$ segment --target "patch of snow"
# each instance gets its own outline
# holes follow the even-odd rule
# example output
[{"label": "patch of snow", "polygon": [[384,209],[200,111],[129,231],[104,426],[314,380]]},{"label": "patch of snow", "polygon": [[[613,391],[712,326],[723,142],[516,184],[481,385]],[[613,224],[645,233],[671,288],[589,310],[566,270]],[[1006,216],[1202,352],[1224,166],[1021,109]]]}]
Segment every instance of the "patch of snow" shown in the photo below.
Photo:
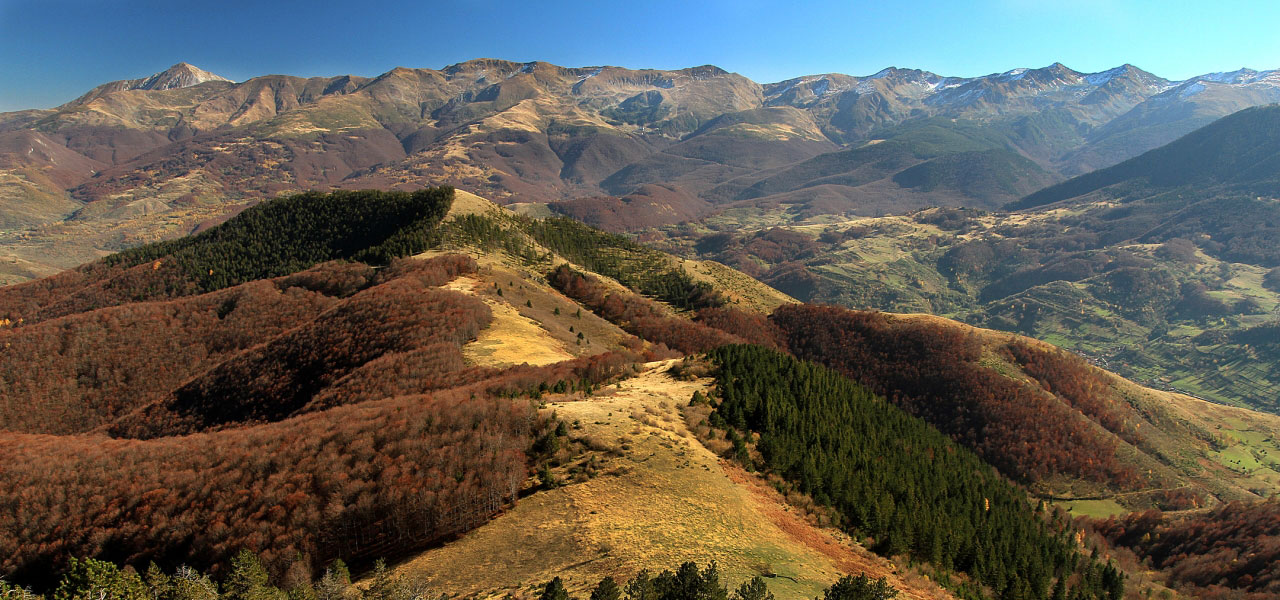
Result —
[{"label": "patch of snow", "polygon": [[[968,86],[968,84],[972,83],[976,80],[970,80],[961,85],[933,95],[925,100],[925,104],[936,105],[965,105],[975,102],[983,96],[988,89],[979,85]],[[967,85],[969,89],[962,89]]]},{"label": "patch of snow", "polygon": [[1235,84],[1250,83],[1258,73],[1251,69],[1243,68],[1235,71],[1229,72],[1210,73],[1200,76],[1194,79],[1205,81],[1220,83]]},{"label": "patch of snow", "polygon": [[773,93],[773,95],[780,96],[785,94],[793,89],[800,80],[791,80],[785,83],[787,83],[786,87],[779,91]]},{"label": "patch of snow", "polygon": [[602,72],[603,68],[597,68],[587,74],[583,75],[579,77],[579,81],[581,81],[594,77],[598,75]]},{"label": "patch of snow", "polygon": [[1246,68],[1242,68],[1236,71],[1212,73],[1202,75],[1179,82],[1173,83],[1173,87],[1195,82],[1200,83],[1212,83],[1241,86],[1260,84],[1267,86],[1280,87],[1280,70],[1261,71],[1261,72]]},{"label": "patch of snow", "polygon": [[814,95],[819,96],[825,95],[828,91],[830,87],[830,79],[824,76],[815,82],[811,88]]},{"label": "patch of snow", "polygon": [[958,96],[955,101],[958,103],[963,102],[970,102],[975,101],[983,96],[987,90],[984,88],[979,88],[966,91]]},{"label": "patch of snow", "polygon": [[1254,83],[1266,83],[1274,85],[1280,85],[1280,70],[1272,70],[1258,73],[1253,82]]},{"label": "patch of snow", "polygon": [[1200,81],[1196,81],[1196,82],[1186,86],[1178,93],[1181,98],[1188,98],[1206,89],[1206,86]]},{"label": "patch of snow", "polygon": [[933,89],[938,90],[949,90],[964,85],[971,80],[964,78],[957,78],[945,77],[932,84]]},{"label": "patch of snow", "polygon": [[888,76],[893,73],[895,67],[888,67],[866,78],[869,79],[879,79],[884,78]]},{"label": "patch of snow", "polygon": [[997,80],[1002,82],[1015,81],[1022,79],[1025,75],[1025,73],[1029,70],[1025,68],[1017,68],[1000,74],[996,76]]},{"label": "patch of snow", "polygon": [[1100,86],[1105,84],[1117,77],[1125,73],[1126,69],[1123,65],[1102,72],[1084,75],[1084,80],[1089,84],[1095,86]]}]

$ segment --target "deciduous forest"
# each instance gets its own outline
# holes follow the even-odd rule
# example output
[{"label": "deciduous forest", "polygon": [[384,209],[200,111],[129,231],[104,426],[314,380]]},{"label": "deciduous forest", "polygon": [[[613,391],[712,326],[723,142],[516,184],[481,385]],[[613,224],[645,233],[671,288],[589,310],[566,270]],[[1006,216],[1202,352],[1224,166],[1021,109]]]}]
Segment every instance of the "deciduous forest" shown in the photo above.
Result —
[{"label": "deciduous forest", "polygon": [[[0,525],[0,568],[9,580],[52,591],[63,576],[158,565],[143,584],[210,581],[177,568],[189,564],[228,584],[249,551],[269,583],[311,581],[338,558],[364,569],[381,557],[393,559],[476,527],[514,502],[531,475],[547,425],[536,414],[542,394],[592,390],[652,359],[707,352],[718,368],[713,423],[733,442],[733,457],[835,510],[844,528],[884,554],[930,563],[950,587],[966,598],[1119,598],[1124,578],[1112,565],[1084,558],[1073,543],[1073,525],[1058,513],[1040,510],[1000,472],[1028,483],[1061,473],[1123,487],[1136,484],[1136,475],[1114,461],[1115,446],[1091,428],[1091,418],[1126,440],[1141,440],[1122,407],[1100,400],[1088,371],[1051,353],[1012,342],[1000,355],[1040,383],[1039,387],[995,375],[979,364],[983,349],[957,328],[831,308],[786,305],[769,317],[735,308],[719,292],[654,258],[655,251],[563,219],[500,221],[471,214],[439,227],[453,194],[443,187],[413,194],[369,192],[301,195],[261,204],[222,225],[189,238],[141,247],[45,280],[0,290],[0,311],[10,324],[0,331],[0,447],[10,459],[1,466],[0,508],[20,517]],[[625,285],[620,287],[563,263],[546,274],[550,286],[635,336],[614,350],[540,367],[489,368],[468,364],[461,350],[494,319],[483,300],[442,286],[477,269],[476,260],[459,254],[409,260],[406,255],[492,230],[508,254],[528,265],[542,265],[528,240]],[[709,573],[687,565],[675,573],[638,577],[621,589],[634,598],[680,598],[676,583]],[[827,595],[853,590],[875,594],[885,589],[850,578]],[[745,586],[734,597],[765,598],[763,588]],[[707,584],[700,597],[727,597],[723,586]]]}]

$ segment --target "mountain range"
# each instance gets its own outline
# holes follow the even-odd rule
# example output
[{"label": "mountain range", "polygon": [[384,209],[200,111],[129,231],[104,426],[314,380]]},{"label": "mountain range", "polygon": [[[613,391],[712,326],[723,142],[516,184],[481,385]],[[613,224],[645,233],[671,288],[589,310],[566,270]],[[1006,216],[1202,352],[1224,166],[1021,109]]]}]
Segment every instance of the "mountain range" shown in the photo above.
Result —
[{"label": "mountain range", "polygon": [[[580,598],[604,577],[633,582],[688,560],[706,564],[714,584],[757,581],[782,597],[814,597],[846,574],[868,574],[910,598],[1122,598],[1129,593],[1174,598],[1271,592],[1276,549],[1233,517],[1242,506],[1264,527],[1276,504],[1262,499],[1280,489],[1280,418],[1135,385],[1042,342],[933,317],[805,305],[718,263],[684,260],[565,218],[524,216],[463,191],[434,186],[413,193],[368,191],[297,194],[265,201],[195,235],[136,247],[43,279],[0,289],[0,443],[14,459],[0,464],[0,502],[22,517],[0,521],[0,575],[61,598],[103,589],[132,589],[108,597],[146,597],[169,582],[200,583],[184,563],[221,579],[225,598],[256,589],[266,597],[311,596],[340,576],[335,597],[385,598],[386,557],[399,578],[430,581],[433,592],[467,597],[532,597],[554,577]],[[1143,532],[1182,539],[1198,529],[1236,530],[1209,543],[1183,544],[1178,557]],[[366,580],[351,590],[339,558]],[[1257,557],[1257,561],[1212,561],[1222,551]],[[1167,563],[1156,572],[1142,561],[1149,555]]]},{"label": "mountain range", "polygon": [[540,205],[616,230],[675,224],[722,212],[780,212],[788,218],[822,215],[877,215],[936,205],[994,208],[1072,175],[1119,163],[1239,109],[1280,100],[1280,76],[1275,71],[1214,73],[1175,83],[1128,65],[1089,75],[1058,64],[972,78],[946,77],[919,70],[888,68],[870,76],[811,75],[763,85],[712,66],[669,71],[599,67],[565,68],[549,64],[480,59],[435,70],[398,68],[373,78],[264,76],[236,83],[183,63],[149,77],[105,84],[58,108],[0,113],[0,254],[5,282],[54,272],[134,244],[182,235],[281,191],[320,188],[413,188],[427,181],[454,184],[501,202]]},{"label": "mountain range", "polygon": [[775,215],[722,214],[703,220],[710,232],[699,235],[677,227],[644,234],[672,252],[720,261],[748,273],[802,300],[864,308],[945,315],[976,325],[1028,335],[1074,350],[1130,378],[1220,402],[1277,411],[1276,345],[1271,340],[1280,306],[1280,203],[1280,106],[1247,108],[1129,160],[1039,190],[994,211],[940,207],[880,217],[826,218],[792,223]]}]

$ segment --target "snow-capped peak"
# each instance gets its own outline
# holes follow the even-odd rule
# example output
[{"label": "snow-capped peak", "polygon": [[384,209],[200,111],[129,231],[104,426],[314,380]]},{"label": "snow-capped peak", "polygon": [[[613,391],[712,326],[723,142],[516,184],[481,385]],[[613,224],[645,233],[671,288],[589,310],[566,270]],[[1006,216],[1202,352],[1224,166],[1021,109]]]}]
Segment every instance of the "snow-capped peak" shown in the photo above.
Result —
[{"label": "snow-capped peak", "polygon": [[1116,78],[1125,74],[1130,69],[1129,65],[1123,65],[1104,71],[1085,75],[1084,79],[1089,85],[1098,86],[1104,85]]}]

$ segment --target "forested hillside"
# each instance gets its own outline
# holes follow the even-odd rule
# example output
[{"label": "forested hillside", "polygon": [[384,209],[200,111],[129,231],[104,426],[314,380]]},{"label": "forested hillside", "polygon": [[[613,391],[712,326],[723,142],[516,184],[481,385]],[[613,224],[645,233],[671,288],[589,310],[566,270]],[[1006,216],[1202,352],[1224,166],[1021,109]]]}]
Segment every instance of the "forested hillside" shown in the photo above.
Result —
[{"label": "forested hillside", "polygon": [[1205,513],[1178,515],[1149,511],[1110,519],[1099,524],[1097,529],[1118,546],[1127,547],[1148,558],[1155,567],[1168,570],[1173,580],[1193,587],[1200,596],[1207,598],[1241,598],[1256,600],[1275,597],[1280,590],[1280,504],[1273,498],[1265,502],[1251,504],[1231,503]]},{"label": "forested hillside", "polygon": [[[820,504],[834,506],[846,520],[847,528],[872,540],[875,548],[889,555],[908,554],[917,559],[970,575],[979,585],[990,587],[995,597],[1046,598],[1051,593],[1073,597],[1122,599],[1125,578],[1114,566],[1081,561],[1061,513],[1050,519],[1034,508],[1026,493],[1008,482],[974,454],[958,446],[939,431],[833,371],[768,349],[746,346],[726,346],[708,354],[717,367],[714,423],[732,430],[739,458],[753,465],[752,450],[759,453],[758,467],[778,474]],[[979,595],[981,587],[960,585],[962,595]],[[754,442],[750,450],[739,434]]]},{"label": "forested hillside", "polygon": [[[230,570],[220,585],[208,574],[183,567],[168,573],[153,563],[144,575],[106,562],[89,559],[75,562],[71,570],[59,583],[51,596],[57,598],[108,597],[121,600],[173,599],[178,600],[205,600],[251,598],[316,598],[320,600],[387,600],[409,598],[449,597],[454,594],[451,590],[421,579],[396,574],[379,561],[364,587],[353,585],[346,564],[338,561],[326,568],[323,576],[315,580],[295,577],[281,586],[273,585],[260,558],[245,550],[234,557]],[[588,594],[594,600],[678,600],[689,598],[712,600],[769,600],[775,597],[764,578],[758,576],[731,590],[714,561],[701,568],[695,561],[688,561],[673,570],[668,568],[654,574],[644,569],[629,579],[616,580],[610,575],[592,583]],[[900,593],[883,578],[876,579],[860,574],[844,576],[823,591],[825,600],[892,600]],[[572,598],[562,577],[557,577],[536,585],[529,596],[538,600],[568,600]],[[0,581],[0,596],[10,600],[37,600],[47,597]]]},{"label": "forested hillside", "polygon": [[[195,236],[139,248],[36,282],[0,289],[4,320],[0,375],[0,446],[15,459],[0,466],[0,504],[21,516],[0,526],[4,577],[49,592],[66,573],[111,571],[99,559],[141,571],[154,561],[165,574],[185,563],[228,582],[242,549],[261,556],[262,586],[302,587],[338,558],[365,572],[378,558],[397,560],[489,526],[525,498],[612,473],[620,487],[635,484],[630,461],[649,461],[660,452],[691,481],[712,472],[767,488],[813,512],[810,527],[833,525],[907,571],[897,579],[915,598],[924,589],[966,598],[1119,598],[1126,578],[1119,564],[1098,555],[1064,512],[1047,503],[1099,498],[1124,508],[1186,509],[1257,498],[1279,484],[1226,463],[1244,451],[1265,453],[1259,429],[1244,431],[1230,416],[1211,421],[1044,344],[931,318],[782,303],[739,283],[724,287],[705,270],[628,239],[564,219],[521,217],[469,196],[458,211],[449,187],[415,192],[304,194],[264,203]],[[624,388],[628,376],[654,384],[654,360],[691,356],[663,377],[697,377],[698,364],[715,364],[714,381],[650,390]],[[785,556],[824,556],[831,566],[854,564],[812,540],[788,547]],[[749,247],[761,256],[806,244],[780,230]],[[798,524],[751,513],[757,531],[797,531]],[[734,574],[772,573],[735,549]],[[573,547],[563,564],[574,573],[596,546]],[[549,401],[576,403],[570,420],[543,406]],[[827,585],[837,578],[810,569],[803,586]],[[763,478],[717,462],[710,449]],[[694,470],[689,451],[705,453],[711,461]],[[675,408],[665,401],[673,389],[683,390]],[[484,355],[505,342],[503,358]],[[600,431],[630,431],[615,441]]]},{"label": "forested hillside", "polygon": [[306,574],[338,557],[363,565],[378,557],[394,557],[474,527],[514,500],[529,474],[528,451],[541,422],[525,396],[590,387],[613,378],[646,355],[617,347],[547,367],[492,368],[469,365],[460,350],[493,320],[489,306],[475,297],[441,287],[478,269],[473,257],[452,254],[424,261],[403,257],[439,243],[438,224],[453,200],[452,188],[434,188],[420,192],[307,194],[265,203],[195,237],[144,247],[51,278],[0,290],[5,312],[0,383],[0,444],[5,450],[3,505],[16,517],[0,526],[4,574],[16,581],[48,586],[77,558],[105,559],[143,568],[149,562],[219,569],[241,548],[260,552],[274,577],[293,570]]},{"label": "forested hillside", "polygon": [[330,260],[352,260],[385,266],[393,257],[413,255],[432,246],[432,231],[449,210],[454,194],[452,187],[427,188],[413,193],[371,191],[297,194],[262,204],[244,211],[225,224],[188,237],[137,247],[30,284],[0,288],[0,318],[29,323],[130,302],[171,298],[213,291],[254,280],[291,274]]}]

